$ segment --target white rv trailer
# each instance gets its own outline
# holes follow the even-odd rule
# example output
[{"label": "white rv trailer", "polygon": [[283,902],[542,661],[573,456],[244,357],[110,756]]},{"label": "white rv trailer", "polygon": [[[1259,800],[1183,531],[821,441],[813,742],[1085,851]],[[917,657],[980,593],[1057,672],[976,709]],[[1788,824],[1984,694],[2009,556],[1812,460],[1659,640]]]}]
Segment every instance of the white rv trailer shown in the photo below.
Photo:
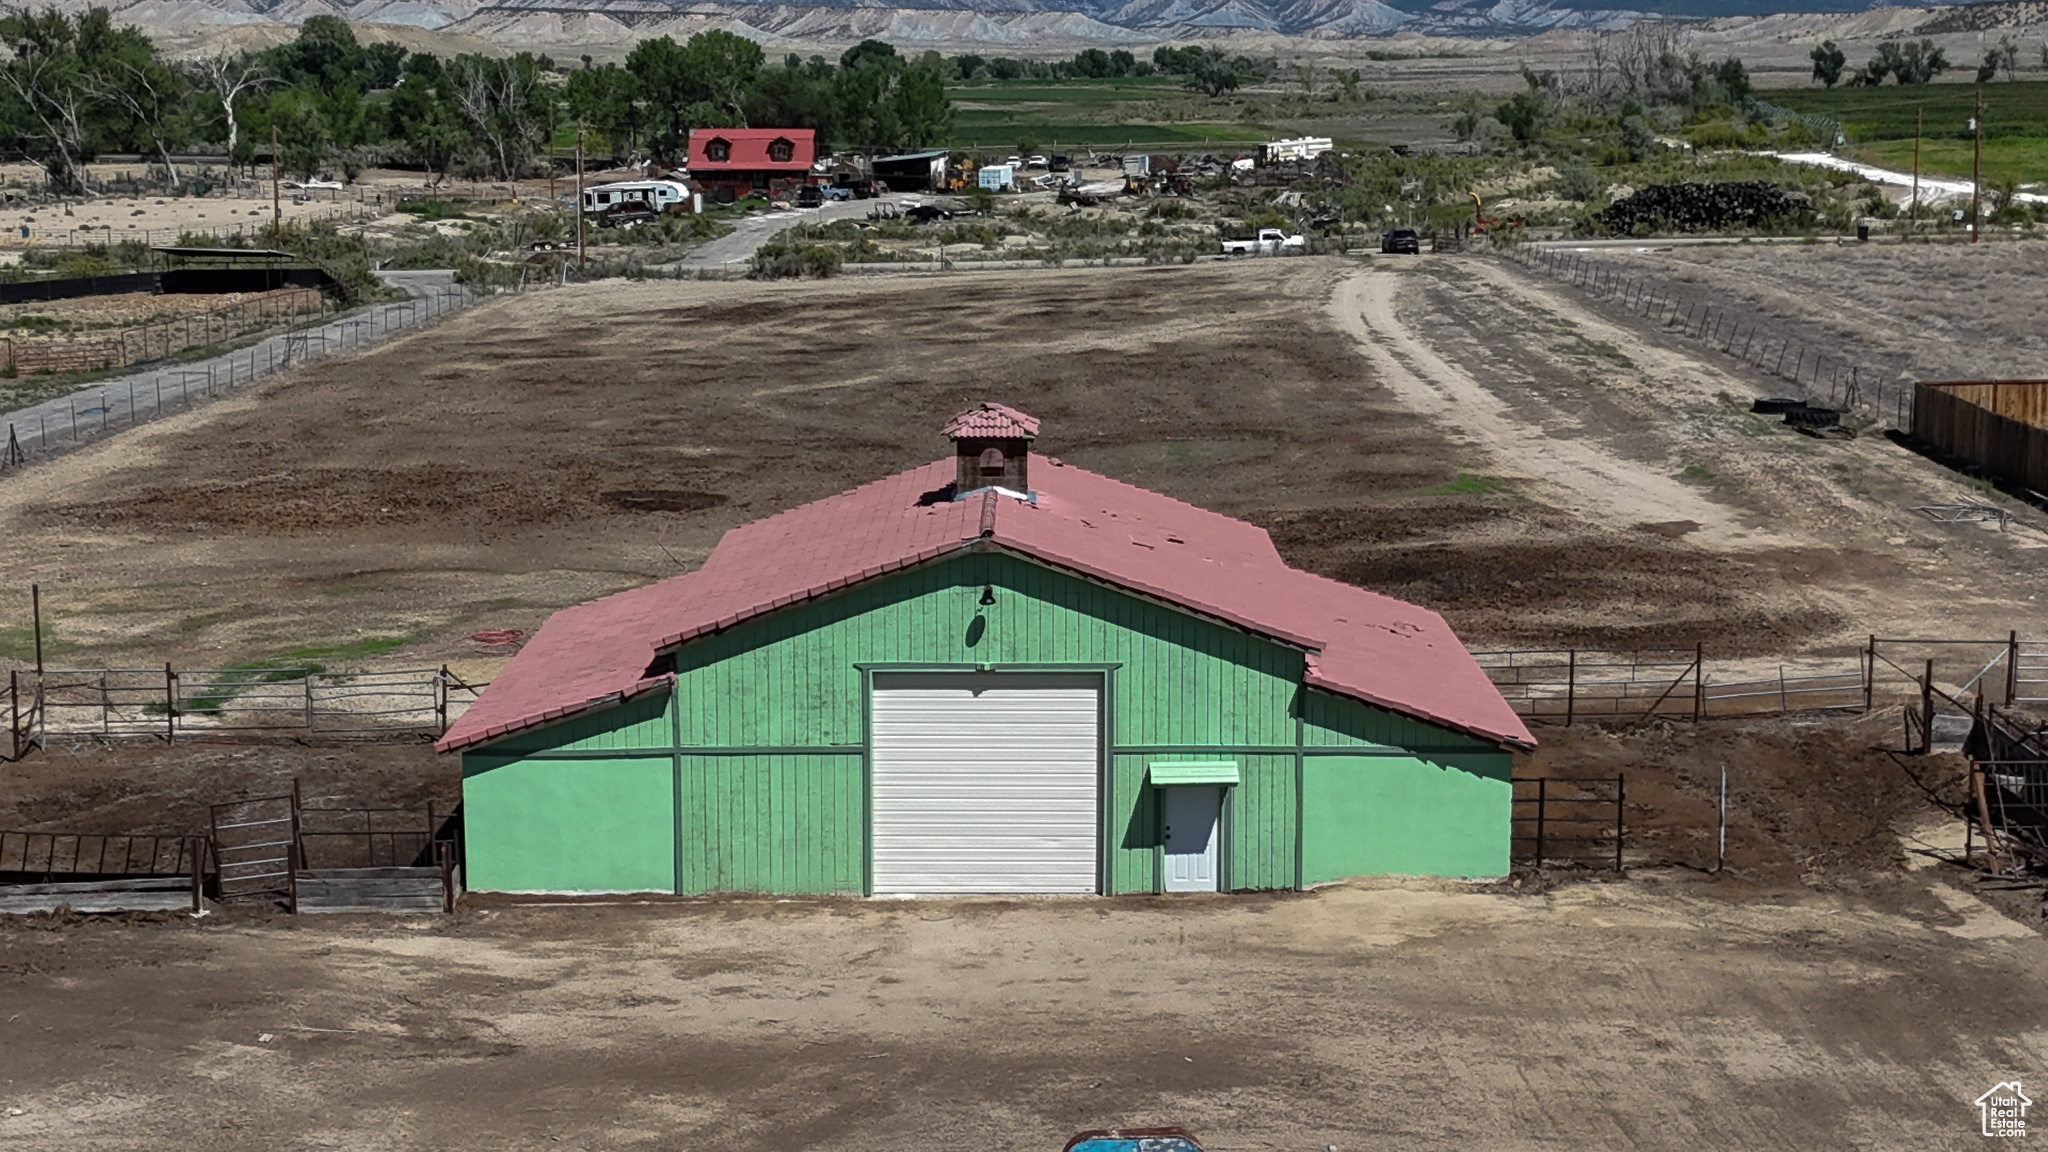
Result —
[{"label": "white rv trailer", "polygon": [[585,188],[582,195],[582,211],[590,213],[601,212],[620,202],[631,201],[644,202],[657,211],[666,211],[679,206],[693,205],[692,194],[688,187],[679,181],[667,180],[634,180],[609,183]]}]

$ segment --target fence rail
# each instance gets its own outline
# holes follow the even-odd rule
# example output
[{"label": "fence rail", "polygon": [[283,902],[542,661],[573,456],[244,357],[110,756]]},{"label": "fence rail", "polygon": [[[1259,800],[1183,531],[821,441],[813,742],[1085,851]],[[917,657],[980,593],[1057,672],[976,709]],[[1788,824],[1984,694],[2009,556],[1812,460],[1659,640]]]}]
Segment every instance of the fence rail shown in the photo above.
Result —
[{"label": "fence rail", "polygon": [[1622,872],[1625,837],[1625,779],[1619,774],[1613,777],[1514,777],[1512,802],[1511,861],[1539,868],[1558,863],[1605,867]]},{"label": "fence rail", "polygon": [[188,876],[204,866],[204,841],[197,836],[0,831],[0,874],[48,878],[58,876]]},{"label": "fence rail", "polygon": [[[1619,651],[1575,648],[1474,651],[1473,656],[1518,714],[1533,724],[1557,724],[1662,718],[1700,719],[1829,711],[1868,711],[1881,688],[1920,696],[1923,717],[1941,707],[1936,699],[1975,693],[2007,704],[2048,702],[2048,640],[2027,640],[2013,632],[2001,639],[1869,638],[1864,651],[1837,661],[1780,666],[1776,674],[1760,677],[1746,670],[1732,679],[1714,674],[1704,646]],[[1937,669],[1950,673],[1948,691],[1935,690]]]},{"label": "fence rail", "polygon": [[465,694],[454,701],[457,715],[477,691],[444,668],[335,672],[298,668],[177,669],[169,665],[155,669],[50,669],[39,675],[11,672],[8,687],[13,759],[55,737],[93,736],[108,739],[151,737],[170,739],[182,734],[299,730],[343,735],[403,732],[444,733],[450,720],[451,692]]}]

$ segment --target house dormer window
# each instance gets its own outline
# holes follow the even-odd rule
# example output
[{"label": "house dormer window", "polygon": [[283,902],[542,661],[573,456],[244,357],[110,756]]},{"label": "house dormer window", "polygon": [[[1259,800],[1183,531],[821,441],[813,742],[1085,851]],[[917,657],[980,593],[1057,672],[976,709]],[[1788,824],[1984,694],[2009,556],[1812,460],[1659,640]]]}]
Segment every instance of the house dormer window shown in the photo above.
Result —
[{"label": "house dormer window", "polygon": [[778,138],[771,142],[768,148],[768,153],[771,161],[778,163],[788,163],[793,159],[794,147],[793,142],[786,138]]},{"label": "house dormer window", "polygon": [[731,143],[723,138],[714,138],[706,144],[706,158],[712,162],[722,163],[730,160],[731,152]]}]

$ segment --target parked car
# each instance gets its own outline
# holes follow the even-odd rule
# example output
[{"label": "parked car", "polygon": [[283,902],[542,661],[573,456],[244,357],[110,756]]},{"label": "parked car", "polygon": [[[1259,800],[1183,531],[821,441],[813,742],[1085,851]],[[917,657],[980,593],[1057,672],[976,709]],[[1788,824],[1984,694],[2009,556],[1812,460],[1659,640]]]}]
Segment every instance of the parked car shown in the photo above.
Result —
[{"label": "parked car", "polygon": [[860,179],[836,186],[847,190],[854,199],[871,199],[885,196],[889,193],[885,186],[874,180]]},{"label": "parked car", "polygon": [[797,208],[813,208],[820,207],[826,201],[822,190],[816,186],[806,185],[797,190],[794,202]]},{"label": "parked car", "polygon": [[1046,168],[1048,164],[1048,158],[1044,155],[1040,154],[1036,154],[1029,157],[1025,162],[1024,166],[1030,168]]},{"label": "parked car", "polygon": [[1380,251],[1384,254],[1420,254],[1420,235],[1416,229],[1404,226],[1392,228],[1383,234]]},{"label": "parked car", "polygon": [[1055,153],[1050,156],[1049,165],[1049,172],[1060,173],[1068,172],[1071,167],[1070,157],[1066,154]]},{"label": "parked car", "polygon": [[856,198],[855,190],[850,187],[839,185],[827,185],[819,189],[821,195],[826,202],[838,202],[851,201]]},{"label": "parked car", "polygon": [[601,228],[631,227],[659,220],[660,214],[649,202],[642,200],[625,200],[610,205],[597,214],[597,225]]},{"label": "parked car", "polygon": [[1221,242],[1221,252],[1226,255],[1276,255],[1286,251],[1295,251],[1305,249],[1306,243],[1305,238],[1298,234],[1291,235],[1278,228],[1263,228],[1251,239],[1226,239]]}]

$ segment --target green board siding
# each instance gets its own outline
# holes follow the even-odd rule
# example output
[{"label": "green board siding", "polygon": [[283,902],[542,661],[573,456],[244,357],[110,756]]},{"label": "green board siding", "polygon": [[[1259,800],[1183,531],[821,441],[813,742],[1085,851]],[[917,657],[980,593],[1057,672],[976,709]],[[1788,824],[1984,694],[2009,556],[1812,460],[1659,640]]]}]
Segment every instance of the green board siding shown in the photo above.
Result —
[{"label": "green board siding", "polygon": [[510,756],[529,752],[564,751],[612,751],[668,747],[670,740],[670,726],[667,714],[668,696],[665,691],[653,691],[620,705],[569,718],[541,728],[515,734],[488,747],[489,754]]},{"label": "green board siding", "polygon": [[465,767],[466,886],[479,891],[672,891],[674,883],[673,767],[669,757],[632,759],[522,760],[487,768]]},{"label": "green board siding", "polygon": [[803,895],[862,891],[867,869],[866,702],[862,666],[1067,665],[1107,669],[1109,758],[1102,799],[1106,889],[1123,894],[1155,891],[1159,843],[1156,794],[1145,779],[1149,763],[1217,758],[1238,763],[1242,781],[1228,791],[1225,880],[1243,891],[1378,872],[1484,875],[1505,872],[1508,849],[1508,756],[1472,738],[1303,687],[1300,651],[999,553],[979,553],[910,571],[686,645],[678,655],[677,689],[526,732],[465,755],[465,806],[471,885],[479,889],[745,891]]},{"label": "green board siding", "polygon": [[760,892],[780,894],[862,892],[865,873],[865,784],[862,758],[857,751],[851,755],[687,756],[681,759],[677,882],[683,892]]},{"label": "green board siding", "polygon": [[1492,751],[1497,747],[1485,741],[1353,700],[1317,691],[1303,692],[1303,744],[1311,748],[1375,747],[1380,748]]},{"label": "green board siding", "polygon": [[[865,708],[858,663],[945,664],[1016,663],[1121,665],[1113,680],[1113,740],[1120,744],[1293,744],[1292,704],[1303,666],[1300,652],[999,553],[967,556],[854,588],[841,595],[683,647],[678,659],[682,742],[687,745],[789,747],[860,743],[865,733]],[[995,605],[979,604],[985,585],[994,589]]]},{"label": "green board siding", "polygon": [[1497,876],[1509,871],[1511,755],[1499,752],[1426,755],[1307,756],[1303,766],[1303,882],[1311,884],[1347,877],[1374,874]]}]

